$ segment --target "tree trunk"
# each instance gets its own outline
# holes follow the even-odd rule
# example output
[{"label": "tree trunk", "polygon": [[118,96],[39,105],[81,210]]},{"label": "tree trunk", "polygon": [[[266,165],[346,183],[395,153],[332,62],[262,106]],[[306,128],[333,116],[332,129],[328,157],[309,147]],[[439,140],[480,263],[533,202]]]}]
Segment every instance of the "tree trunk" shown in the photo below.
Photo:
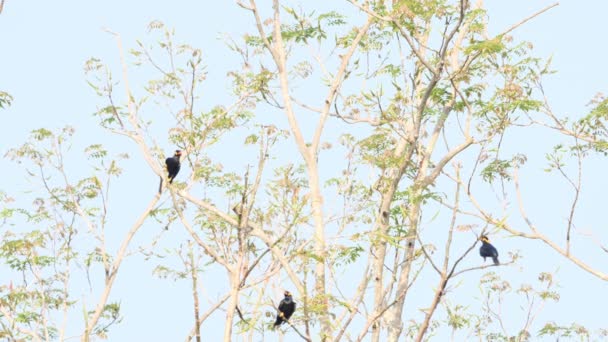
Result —
[{"label": "tree trunk", "polygon": [[[397,286],[396,295],[396,303],[387,311],[388,333],[388,341],[393,342],[398,341],[403,329],[403,322],[402,317],[410,276],[410,274],[415,253],[415,244],[417,233],[417,226],[420,209],[420,204],[411,205],[408,217],[409,222],[408,237],[406,240],[406,252],[404,258],[405,263],[401,272]],[[419,194],[417,190],[414,196],[418,196]]]},{"label": "tree trunk", "polygon": [[224,333],[224,342],[229,342],[232,340],[231,337],[234,317],[238,303],[239,283],[239,278],[238,274],[240,269],[239,267],[234,273],[230,275],[231,281],[230,280],[231,286],[230,298],[226,312],[226,319]]},{"label": "tree trunk", "polygon": [[[406,139],[401,139],[396,149],[394,154],[403,158],[399,168],[393,170],[393,174],[390,180],[390,184],[383,195],[373,232],[375,236],[371,249],[371,255],[374,259],[373,264],[374,298],[374,315],[378,315],[384,308],[384,289],[383,276],[387,245],[385,237],[388,232],[390,213],[390,208],[397,188],[413,152],[413,148],[408,148],[409,145]],[[380,336],[381,330],[380,317],[378,321],[373,323],[372,328],[372,342],[380,342]]]},{"label": "tree trunk", "polygon": [[325,341],[332,338],[332,328],[328,313],[329,306],[326,291],[325,261],[326,255],[325,234],[323,212],[322,208],[323,204],[323,199],[320,189],[317,164],[312,157],[309,163],[308,174],[312,198],[312,210],[315,227],[314,238],[314,253],[319,258],[316,263],[315,270],[315,296],[322,301],[321,306],[321,340]]}]

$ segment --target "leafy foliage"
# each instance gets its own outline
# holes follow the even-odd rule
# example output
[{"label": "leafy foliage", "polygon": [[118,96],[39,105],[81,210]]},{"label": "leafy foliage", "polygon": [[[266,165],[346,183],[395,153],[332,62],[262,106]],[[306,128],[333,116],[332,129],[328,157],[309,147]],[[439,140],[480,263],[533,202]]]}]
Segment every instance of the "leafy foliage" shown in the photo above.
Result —
[{"label": "leafy foliage", "polygon": [[[509,201],[508,185],[517,182],[516,172],[528,166],[527,151],[504,151],[510,133],[516,129],[548,128],[559,134],[560,141],[546,154],[547,172],[558,171],[576,191],[567,230],[569,236],[580,187],[567,167],[595,152],[608,154],[607,101],[602,94],[593,99],[589,113],[574,121],[555,117],[542,95],[541,78],[551,73],[550,64],[533,56],[533,46],[504,33],[488,37],[488,14],[480,2],[435,0],[352,3],[360,18],[335,9],[322,13],[281,4],[270,19],[262,18],[255,2],[237,3],[253,15],[257,30],[235,38],[225,35],[226,49],[240,58],[240,63],[224,73],[226,91],[216,97],[208,95],[209,78],[217,67],[207,68],[207,51],[178,41],[175,31],[158,20],[148,25],[149,39],[135,41],[119,72],[100,58],[91,58],[83,64],[88,84],[101,100],[93,115],[107,134],[119,134],[136,147],[151,172],[164,179],[163,161],[168,144],[183,150],[181,177],[151,194],[150,205],[130,222],[114,222],[113,182],[123,175],[123,164],[129,155],[98,143],[73,149],[75,128],[33,130],[27,142],[8,151],[7,157],[21,166],[31,182],[30,204],[1,193],[0,221],[4,229],[0,246],[0,264],[13,281],[0,287],[0,337],[18,341],[65,338],[61,315],[83,326],[82,339],[110,339],[112,326],[138,317],[123,317],[121,300],[109,294],[120,277],[121,262],[132,255],[153,264],[153,277],[188,284],[194,315],[191,337],[201,335],[200,324],[220,311],[229,339],[236,334],[248,339],[265,338],[269,319],[263,313],[274,309],[277,291],[293,290],[299,306],[288,327],[306,340],[321,339],[390,339],[426,340],[451,330],[452,336],[494,341],[527,341],[544,336],[588,339],[604,335],[576,323],[563,325],[543,321],[541,312],[562,299],[555,274],[544,272],[517,285],[505,272],[478,273],[489,267],[527,267],[516,252],[501,250],[502,265],[485,265],[473,257],[478,234],[492,234],[540,240],[579,266],[581,261],[571,256],[569,237],[565,251],[525,217],[531,231],[519,231]],[[411,315],[404,312],[417,288],[431,289],[430,306]],[[485,202],[489,194],[477,187],[480,182],[501,182],[500,211]],[[71,172],[75,153],[91,167],[84,174]],[[222,279],[221,294],[200,296],[201,289],[216,291],[213,279]],[[477,284],[481,297],[464,298],[459,295]],[[130,86],[120,77],[127,69],[138,72]],[[144,196],[119,187],[120,195],[138,201]],[[0,108],[11,106],[12,96],[0,91]],[[74,282],[88,285],[88,294],[77,297]],[[507,317],[523,318],[505,327]],[[598,276],[590,266],[580,268]]]}]

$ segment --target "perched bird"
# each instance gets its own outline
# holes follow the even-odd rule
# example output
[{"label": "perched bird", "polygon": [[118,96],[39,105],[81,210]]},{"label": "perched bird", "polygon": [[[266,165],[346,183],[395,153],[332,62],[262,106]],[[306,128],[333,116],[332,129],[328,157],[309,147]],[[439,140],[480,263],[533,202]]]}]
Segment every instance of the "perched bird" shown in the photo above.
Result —
[{"label": "perched bird", "polygon": [[[176,150],[173,157],[170,157],[165,160],[167,172],[168,172],[168,178],[170,183],[172,183],[173,179],[175,178],[179,171],[181,166],[180,161],[180,157],[182,153],[180,150]],[[162,191],[162,184],[163,180],[161,176],[159,190],[159,193],[163,192]]]},{"label": "perched bird", "polygon": [[483,235],[478,239],[482,242],[482,246],[480,248],[480,254],[484,259],[484,263],[487,257],[491,257],[495,265],[499,265],[498,254],[498,252],[496,248],[491,244],[490,245],[489,238],[485,235]]},{"label": "perched bird", "polygon": [[288,321],[294,312],[296,308],[296,303],[293,301],[291,293],[288,291],[284,291],[284,299],[282,299],[278,307],[278,312],[276,320],[273,326],[280,326],[283,322]]}]

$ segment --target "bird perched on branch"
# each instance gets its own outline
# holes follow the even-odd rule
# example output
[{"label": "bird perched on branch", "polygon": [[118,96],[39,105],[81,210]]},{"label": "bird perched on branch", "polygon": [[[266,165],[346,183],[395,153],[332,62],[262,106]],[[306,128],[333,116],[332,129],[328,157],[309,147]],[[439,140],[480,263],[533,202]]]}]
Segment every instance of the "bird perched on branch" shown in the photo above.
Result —
[{"label": "bird perched on branch", "polygon": [[480,248],[480,254],[484,259],[484,263],[487,257],[491,257],[495,265],[499,265],[498,254],[498,252],[496,248],[491,244],[489,239],[486,235],[482,235],[479,239],[482,243],[482,245]]},{"label": "bird perched on branch", "polygon": [[[181,150],[176,150],[173,157],[170,157],[165,160],[166,168],[167,169],[169,182],[172,183],[173,179],[175,178],[179,171],[181,166],[180,159],[181,154],[182,154]],[[162,191],[162,187],[163,179],[161,176],[159,188],[159,193],[163,192]]]},{"label": "bird perched on branch", "polygon": [[280,326],[283,322],[288,321],[294,312],[296,308],[296,304],[293,300],[291,293],[288,291],[284,291],[284,299],[282,299],[278,307],[278,312],[276,320],[273,326]]}]

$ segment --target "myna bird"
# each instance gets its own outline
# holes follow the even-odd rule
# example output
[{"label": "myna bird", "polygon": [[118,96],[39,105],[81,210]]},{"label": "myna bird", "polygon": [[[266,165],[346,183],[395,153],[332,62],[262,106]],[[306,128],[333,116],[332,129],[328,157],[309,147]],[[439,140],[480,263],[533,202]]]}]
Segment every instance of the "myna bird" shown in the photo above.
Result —
[{"label": "myna bird", "polygon": [[280,326],[283,322],[288,321],[293,314],[296,308],[296,303],[293,301],[291,293],[288,291],[284,291],[284,298],[280,302],[278,308],[278,312],[276,320],[273,326]]},{"label": "myna bird", "polygon": [[480,254],[484,259],[484,263],[487,257],[491,257],[495,265],[499,265],[498,254],[497,249],[491,244],[490,243],[489,239],[486,235],[482,235],[479,239],[482,243],[482,245],[480,248]]},{"label": "myna bird", "polygon": [[[165,160],[166,168],[167,169],[169,182],[172,183],[173,179],[175,178],[179,171],[181,166],[180,159],[181,154],[182,154],[181,150],[176,150],[173,157],[170,157]],[[159,188],[159,193],[163,192],[162,191],[162,184],[163,180],[161,176]]]}]

